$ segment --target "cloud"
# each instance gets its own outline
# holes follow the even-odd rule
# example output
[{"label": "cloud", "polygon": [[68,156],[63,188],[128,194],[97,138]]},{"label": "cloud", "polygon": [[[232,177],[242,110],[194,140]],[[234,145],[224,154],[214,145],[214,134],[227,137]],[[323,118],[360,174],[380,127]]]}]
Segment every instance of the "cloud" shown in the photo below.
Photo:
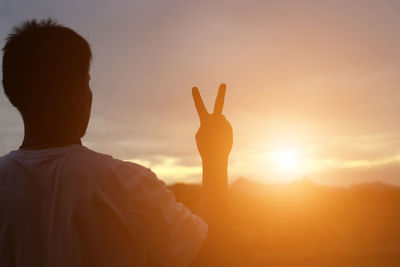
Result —
[{"label": "cloud", "polygon": [[140,159],[134,159],[128,160],[135,163],[140,164],[149,168],[161,179],[168,183],[175,183],[179,182],[192,183],[201,183],[201,180],[198,178],[201,176],[202,170],[201,166],[187,166],[179,164],[179,158],[167,157],[158,157],[158,158],[156,163]]}]

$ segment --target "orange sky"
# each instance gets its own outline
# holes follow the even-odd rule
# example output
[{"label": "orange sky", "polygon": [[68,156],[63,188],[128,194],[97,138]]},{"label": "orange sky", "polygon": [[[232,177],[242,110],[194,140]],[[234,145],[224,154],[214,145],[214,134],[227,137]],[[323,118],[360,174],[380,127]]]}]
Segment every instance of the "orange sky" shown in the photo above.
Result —
[{"label": "orange sky", "polygon": [[[28,18],[50,16],[77,30],[90,41],[94,56],[91,75],[94,94],[93,116],[84,143],[91,148],[127,160],[133,160],[151,167],[166,182],[199,182],[201,168],[194,141],[198,120],[191,98],[191,86],[197,85],[210,109],[220,81],[228,84],[224,112],[234,128],[234,147],[231,155],[230,180],[243,176],[265,182],[279,182],[307,176],[321,183],[345,185],[375,180],[400,184],[400,131],[398,115],[400,108],[400,1],[167,1],[54,1],[44,0],[34,6],[29,0],[0,2],[0,32],[2,40],[13,24]],[[22,133],[22,124],[17,112],[9,105],[3,93],[0,97],[0,155],[18,147]],[[282,154],[291,158],[285,167],[282,161]]]}]

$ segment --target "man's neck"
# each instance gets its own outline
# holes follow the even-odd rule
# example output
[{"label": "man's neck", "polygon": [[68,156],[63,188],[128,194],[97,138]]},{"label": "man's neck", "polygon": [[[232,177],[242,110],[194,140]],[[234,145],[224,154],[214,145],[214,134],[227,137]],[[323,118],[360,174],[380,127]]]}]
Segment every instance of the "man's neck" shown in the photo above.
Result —
[{"label": "man's neck", "polygon": [[37,142],[28,142],[24,140],[22,144],[19,148],[21,150],[35,150],[46,149],[55,147],[59,147],[71,145],[77,144],[75,145],[82,145],[81,141],[80,140],[76,141],[71,141],[73,140],[67,141],[57,141]]},{"label": "man's neck", "polygon": [[82,146],[81,139],[77,134],[73,134],[72,132],[67,130],[63,131],[44,131],[36,132],[38,131],[33,131],[29,129],[25,129],[24,139],[19,149],[26,150],[34,150],[45,149],[55,147],[65,146],[77,144]]}]

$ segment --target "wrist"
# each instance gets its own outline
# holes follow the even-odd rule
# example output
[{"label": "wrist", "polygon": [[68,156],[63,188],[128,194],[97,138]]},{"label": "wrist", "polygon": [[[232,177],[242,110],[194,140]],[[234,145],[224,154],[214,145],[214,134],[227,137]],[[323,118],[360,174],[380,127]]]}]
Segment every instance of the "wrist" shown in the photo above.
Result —
[{"label": "wrist", "polygon": [[228,170],[228,158],[226,157],[224,158],[207,158],[202,160],[203,171],[202,184],[204,189],[211,192],[222,191],[226,190],[228,182],[227,176]]},{"label": "wrist", "polygon": [[220,167],[228,166],[228,156],[221,156],[223,157],[217,156],[210,156],[208,157],[202,157],[202,162],[203,168],[206,167],[215,167],[222,168]]}]

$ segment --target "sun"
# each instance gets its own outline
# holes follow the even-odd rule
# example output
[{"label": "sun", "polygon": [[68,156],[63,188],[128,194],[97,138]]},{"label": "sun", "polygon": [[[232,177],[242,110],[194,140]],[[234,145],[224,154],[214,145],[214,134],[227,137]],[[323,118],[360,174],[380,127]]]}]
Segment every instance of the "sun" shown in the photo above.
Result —
[{"label": "sun", "polygon": [[273,144],[270,143],[261,145],[259,154],[256,155],[258,166],[267,179],[275,180],[281,182],[289,182],[298,179],[300,179],[308,174],[312,170],[311,166],[315,165],[312,159],[312,149],[302,144],[294,144],[294,142],[287,141]]},{"label": "sun", "polygon": [[298,150],[294,148],[287,147],[285,148],[281,148],[276,150],[271,153],[271,159],[275,170],[280,173],[284,173],[288,174],[295,173],[301,171],[301,159],[300,154]]}]

